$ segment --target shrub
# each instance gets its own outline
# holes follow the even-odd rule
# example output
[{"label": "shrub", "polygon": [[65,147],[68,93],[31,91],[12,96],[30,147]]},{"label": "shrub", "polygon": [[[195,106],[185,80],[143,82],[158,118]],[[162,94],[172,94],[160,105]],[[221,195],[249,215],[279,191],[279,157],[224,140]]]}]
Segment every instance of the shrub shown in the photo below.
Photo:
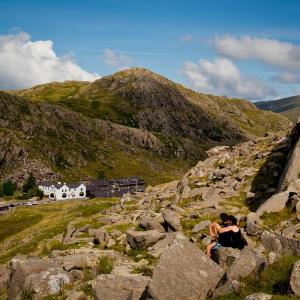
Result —
[{"label": "shrub", "polygon": [[113,259],[108,256],[104,256],[97,261],[97,265],[96,265],[98,273],[101,274],[110,274],[113,268]]},{"label": "shrub", "polygon": [[16,188],[16,185],[10,181],[5,181],[3,184],[3,194],[6,196],[13,196],[15,192]]}]

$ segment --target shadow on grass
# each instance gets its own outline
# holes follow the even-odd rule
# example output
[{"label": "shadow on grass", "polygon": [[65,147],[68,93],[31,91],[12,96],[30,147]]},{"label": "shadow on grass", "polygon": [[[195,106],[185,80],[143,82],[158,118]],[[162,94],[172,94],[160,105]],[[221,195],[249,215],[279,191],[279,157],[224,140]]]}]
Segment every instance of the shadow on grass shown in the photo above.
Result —
[{"label": "shadow on grass", "polygon": [[[278,193],[281,185],[282,179],[286,173],[291,155],[293,152],[295,145],[299,138],[300,132],[300,124],[296,124],[288,135],[275,144],[273,148],[270,152],[266,154],[266,159],[264,163],[261,167],[253,180],[251,188],[251,192],[255,193],[255,197],[248,199],[246,203],[251,211],[254,211],[269,198],[274,194]],[[257,155],[264,155],[264,153],[260,153]]]}]

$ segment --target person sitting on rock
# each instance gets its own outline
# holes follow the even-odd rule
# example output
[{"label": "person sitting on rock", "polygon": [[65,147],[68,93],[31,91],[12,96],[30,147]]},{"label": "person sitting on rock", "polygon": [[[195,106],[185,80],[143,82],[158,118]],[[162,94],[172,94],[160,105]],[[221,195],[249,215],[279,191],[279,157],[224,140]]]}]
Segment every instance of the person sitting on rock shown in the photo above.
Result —
[{"label": "person sitting on rock", "polygon": [[246,242],[242,236],[241,230],[240,229],[237,224],[237,220],[234,216],[230,215],[231,216],[228,216],[227,226],[223,227],[222,227],[216,222],[212,223],[210,226],[210,231],[213,233],[217,232],[218,236],[217,240],[208,245],[207,248],[206,252],[207,256],[211,257],[212,251],[216,251],[221,247],[229,247],[234,248],[241,249],[245,246]]},{"label": "person sitting on rock", "polygon": [[218,248],[222,246],[222,245],[220,242],[224,243],[228,234],[224,233],[225,234],[220,234],[217,229],[216,224],[217,224],[221,227],[226,227],[229,225],[228,222],[228,214],[224,213],[222,213],[221,212],[220,217],[222,221],[220,225],[218,223],[214,222],[209,226],[209,235],[213,237],[212,241],[207,247],[206,252],[207,256],[211,257],[211,253],[217,251]]}]

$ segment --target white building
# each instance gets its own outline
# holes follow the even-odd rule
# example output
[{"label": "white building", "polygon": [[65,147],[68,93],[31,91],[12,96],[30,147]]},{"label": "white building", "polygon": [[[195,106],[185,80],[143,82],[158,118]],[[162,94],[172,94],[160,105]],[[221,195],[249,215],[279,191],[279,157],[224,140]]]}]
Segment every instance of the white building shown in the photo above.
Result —
[{"label": "white building", "polygon": [[78,199],[85,199],[86,197],[86,186],[83,184],[79,183],[75,184],[57,183],[45,182],[41,182],[39,185],[39,189],[43,191],[45,196],[49,196],[50,201],[51,200],[59,200]]}]

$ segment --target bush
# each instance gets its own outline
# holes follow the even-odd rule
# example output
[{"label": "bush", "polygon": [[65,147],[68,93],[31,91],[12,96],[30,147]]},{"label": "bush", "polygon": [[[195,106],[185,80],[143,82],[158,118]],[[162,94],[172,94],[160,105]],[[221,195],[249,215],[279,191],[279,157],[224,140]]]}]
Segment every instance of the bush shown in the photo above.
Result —
[{"label": "bush", "polygon": [[4,196],[13,196],[15,192],[16,188],[16,185],[10,181],[5,181],[3,184],[2,189],[3,187],[3,192]]},{"label": "bush", "polygon": [[108,256],[104,256],[97,261],[97,265],[96,265],[98,273],[101,274],[110,274],[113,268],[113,259]]}]

